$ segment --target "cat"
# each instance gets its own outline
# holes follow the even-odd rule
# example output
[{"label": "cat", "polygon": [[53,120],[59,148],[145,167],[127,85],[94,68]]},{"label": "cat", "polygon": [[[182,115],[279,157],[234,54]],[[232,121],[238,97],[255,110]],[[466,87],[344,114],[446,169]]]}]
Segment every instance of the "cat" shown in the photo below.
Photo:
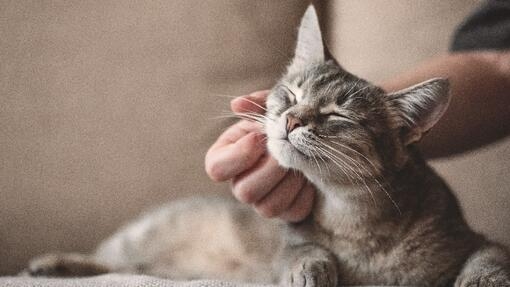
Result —
[{"label": "cat", "polygon": [[464,219],[456,199],[445,182],[427,165],[418,152],[416,144],[440,119],[449,104],[449,85],[447,79],[435,78],[391,94],[344,70],[327,50],[322,37],[314,7],[310,6],[303,17],[299,30],[295,55],[286,73],[271,91],[267,99],[265,115],[247,115],[263,124],[267,137],[267,148],[281,166],[300,171],[318,190],[311,215],[298,224],[260,218],[249,208],[230,199],[218,198],[193,198],[172,202],[139,218],[121,229],[102,243],[93,254],[51,254],[32,260],[25,272],[34,276],[83,276],[114,272],[146,274],[176,279],[211,278],[246,282],[277,283],[294,287],[328,287],[340,285],[471,286],[510,286],[510,256],[503,246],[490,242],[470,229]]}]

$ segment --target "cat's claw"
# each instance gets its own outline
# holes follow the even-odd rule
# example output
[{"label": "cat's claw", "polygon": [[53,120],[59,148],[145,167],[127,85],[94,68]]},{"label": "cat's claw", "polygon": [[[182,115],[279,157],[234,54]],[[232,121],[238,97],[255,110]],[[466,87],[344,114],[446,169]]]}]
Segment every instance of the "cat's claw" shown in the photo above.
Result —
[{"label": "cat's claw", "polygon": [[296,264],[292,270],[291,269],[289,273],[284,284],[285,287],[335,287],[337,283],[337,275],[334,267],[332,267],[330,262],[322,260],[306,260],[299,264]]}]

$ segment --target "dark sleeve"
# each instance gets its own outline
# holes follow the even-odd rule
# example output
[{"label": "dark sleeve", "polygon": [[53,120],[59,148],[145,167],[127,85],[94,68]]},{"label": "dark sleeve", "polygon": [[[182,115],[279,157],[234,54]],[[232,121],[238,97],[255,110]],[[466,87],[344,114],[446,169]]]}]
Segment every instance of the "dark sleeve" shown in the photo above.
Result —
[{"label": "dark sleeve", "polygon": [[455,51],[482,50],[497,50],[510,49],[510,0],[487,0],[459,26],[454,35],[450,50]]}]

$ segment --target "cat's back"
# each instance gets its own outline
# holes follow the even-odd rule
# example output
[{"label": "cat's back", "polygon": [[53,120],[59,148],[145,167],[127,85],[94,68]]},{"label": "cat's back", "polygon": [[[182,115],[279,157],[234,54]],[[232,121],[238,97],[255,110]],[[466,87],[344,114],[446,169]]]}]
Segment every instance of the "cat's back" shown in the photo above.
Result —
[{"label": "cat's back", "polygon": [[249,208],[226,197],[194,197],[173,201],[146,213],[122,228],[100,245],[96,252],[97,259],[109,266],[115,266],[119,272],[134,272],[178,279],[212,278],[264,282],[272,282],[271,261],[280,248],[280,236],[277,222],[263,219]]}]

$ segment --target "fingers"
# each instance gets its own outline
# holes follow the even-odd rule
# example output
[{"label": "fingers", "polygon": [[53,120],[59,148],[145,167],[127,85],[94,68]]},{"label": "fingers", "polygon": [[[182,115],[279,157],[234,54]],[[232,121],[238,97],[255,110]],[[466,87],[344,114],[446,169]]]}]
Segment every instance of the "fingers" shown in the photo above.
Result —
[{"label": "fingers", "polygon": [[268,90],[264,90],[262,91],[258,91],[245,96],[238,97],[231,101],[231,107],[232,111],[241,113],[244,112],[253,112],[261,114],[265,113],[265,102],[268,95],[270,91]]},{"label": "fingers", "polygon": [[260,125],[256,123],[245,120],[241,120],[224,131],[216,141],[210,148],[209,152],[213,152],[217,149],[221,148],[228,145],[233,144],[243,137],[250,133],[262,133]]},{"label": "fingers", "polygon": [[258,125],[245,121],[242,121],[232,126],[224,132],[207,152],[205,160],[205,165],[206,171],[210,178],[216,181],[224,181],[232,178],[252,167],[265,152],[264,135],[258,132]]},{"label": "fingers", "polygon": [[286,174],[286,170],[280,167],[275,159],[266,155],[259,160],[254,167],[248,170],[239,176],[234,178],[233,183],[233,192],[235,197],[242,202],[251,204],[259,201],[281,181]]},{"label": "fingers", "polygon": [[262,199],[254,204],[256,211],[262,216],[271,218],[280,215],[284,212],[289,209],[291,205],[300,191],[304,186],[306,182],[302,174],[292,171],[287,171],[287,173],[283,179],[279,182],[277,186]]},{"label": "fingers", "polygon": [[248,170],[241,175],[234,178],[232,191],[235,197],[243,203],[252,204],[255,209],[260,215],[271,218],[277,216],[286,221],[295,222],[301,221],[308,216],[312,209],[315,193],[315,189],[313,185],[307,181],[301,173],[282,169],[272,157],[265,155],[253,168]]},{"label": "fingers", "polygon": [[283,220],[291,222],[298,222],[304,220],[310,213],[312,209],[314,201],[315,193],[316,192],[314,187],[311,183],[307,183],[300,191],[291,205],[289,209],[282,213],[279,217]]},{"label": "fingers", "polygon": [[[205,161],[206,171],[211,178],[216,181],[224,181],[233,178],[233,193],[238,200],[244,203],[254,204],[255,209],[262,215],[268,217],[278,216],[284,220],[294,222],[300,221],[307,217],[312,208],[315,192],[314,186],[307,182],[301,174],[290,172],[280,167],[274,159],[266,154],[263,135],[259,124],[246,121],[240,121],[225,131],[211,147],[207,153]],[[270,91],[257,92],[232,100],[231,107],[234,112],[246,112],[265,113],[265,101]]]},{"label": "fingers", "polygon": [[[257,123],[242,120],[232,126],[225,131],[210,148],[206,154],[205,163],[206,171],[210,178],[216,181],[224,181],[232,178],[242,173],[253,166],[265,152],[264,139],[262,132],[261,126]],[[258,91],[246,96],[236,98],[231,103],[232,110],[235,112],[249,112],[264,113],[265,99],[270,91]]]}]

